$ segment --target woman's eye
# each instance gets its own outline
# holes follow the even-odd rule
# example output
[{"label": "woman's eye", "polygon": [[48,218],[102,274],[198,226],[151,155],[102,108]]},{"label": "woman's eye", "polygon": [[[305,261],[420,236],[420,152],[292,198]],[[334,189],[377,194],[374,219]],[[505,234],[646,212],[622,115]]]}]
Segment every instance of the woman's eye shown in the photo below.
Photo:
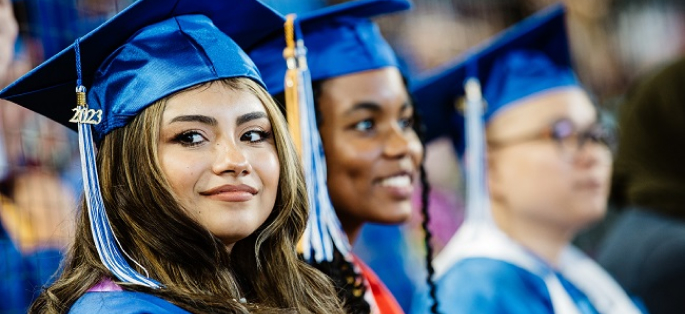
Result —
[{"label": "woman's eye", "polygon": [[355,130],[362,131],[367,131],[373,128],[374,125],[372,120],[368,119],[367,120],[363,120],[357,123],[353,126]]},{"label": "woman's eye", "polygon": [[412,128],[414,124],[414,120],[413,117],[406,117],[408,118],[403,118],[399,120],[399,124],[402,129],[405,129]]},{"label": "woman's eye", "polygon": [[182,145],[187,146],[196,146],[202,143],[205,139],[199,132],[195,131],[186,131],[176,136],[174,140]]},{"label": "woman's eye", "polygon": [[252,143],[256,143],[264,141],[269,138],[270,134],[269,132],[258,130],[252,130],[245,133],[241,136],[241,141],[247,141]]}]

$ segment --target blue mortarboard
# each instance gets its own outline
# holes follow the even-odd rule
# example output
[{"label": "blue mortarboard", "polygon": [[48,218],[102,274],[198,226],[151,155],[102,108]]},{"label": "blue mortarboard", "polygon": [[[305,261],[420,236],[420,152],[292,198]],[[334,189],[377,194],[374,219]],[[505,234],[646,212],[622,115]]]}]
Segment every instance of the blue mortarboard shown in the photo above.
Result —
[{"label": "blue mortarboard", "polygon": [[560,4],[547,9],[511,27],[483,45],[469,51],[452,62],[416,80],[412,90],[427,130],[427,140],[446,135],[451,137],[460,156],[465,152],[464,113],[459,110],[456,105],[465,95],[465,83],[468,78],[477,78],[483,90],[483,99],[486,103],[484,115],[485,123],[498,112],[524,98],[546,90],[567,86],[575,86],[579,84],[572,69],[564,18],[564,9]]},{"label": "blue mortarboard", "polygon": [[452,138],[458,154],[464,160],[466,179],[466,223],[491,223],[486,175],[487,170],[486,161],[485,123],[499,112],[517,104],[524,99],[549,90],[579,85],[572,68],[563,6],[555,5],[509,28],[487,43],[468,52],[454,62],[417,81],[412,90],[427,131],[427,140],[446,135]]},{"label": "blue mortarboard", "polygon": [[155,101],[191,86],[215,80],[234,77],[247,77],[263,85],[257,68],[243,50],[249,50],[259,41],[283,26],[284,20],[282,16],[255,0],[139,0],[96,29],[89,33],[0,92],[0,97],[42,114],[79,132],[79,143],[86,201],[93,235],[100,258],[104,265],[121,281],[151,287],[160,287],[159,283],[142,275],[129,266],[124,248],[120,248],[111,227],[103,204],[96,170],[93,137],[99,140],[112,130],[125,125],[136,115]]},{"label": "blue mortarboard", "polygon": [[[244,52],[254,47],[257,42],[281,27],[284,21],[282,16],[255,0],[210,1],[206,0],[143,0],[136,2],[96,29],[80,39],[80,57],[83,85],[89,89],[87,101],[91,109],[103,109],[103,122],[95,127],[97,138],[120,126],[125,125],[129,118],[154,101],[190,86],[221,78],[241,76],[249,77],[261,83],[259,72]],[[74,113],[70,109],[74,107],[74,89],[77,81],[75,45],[71,45],[0,92],[0,97],[42,114],[75,130],[76,124],[68,122]]]},{"label": "blue mortarboard", "polygon": [[[356,0],[298,15],[296,20],[301,30],[301,36],[307,47],[307,61],[312,80],[315,81],[368,70],[391,66],[399,67],[397,58],[393,50],[382,36],[377,26],[370,18],[381,15],[409,9],[412,4],[407,0]],[[264,81],[272,94],[277,94],[284,91],[284,78],[287,68],[283,60],[283,50],[286,44],[283,34],[279,33],[249,52],[250,56],[263,74]]]}]

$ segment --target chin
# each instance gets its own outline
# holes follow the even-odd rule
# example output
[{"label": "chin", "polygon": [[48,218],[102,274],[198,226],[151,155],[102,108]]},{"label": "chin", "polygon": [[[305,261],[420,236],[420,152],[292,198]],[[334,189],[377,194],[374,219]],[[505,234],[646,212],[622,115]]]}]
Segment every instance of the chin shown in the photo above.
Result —
[{"label": "chin", "polygon": [[239,241],[243,240],[251,235],[254,231],[252,233],[242,232],[236,232],[228,234],[213,234],[222,242],[227,245],[231,245],[234,244]]},{"label": "chin", "polygon": [[[213,228],[210,228],[210,232],[219,239],[223,242],[227,244],[234,243],[238,241],[242,240],[248,237],[253,234],[258,228],[262,224],[256,221],[246,220],[234,220],[223,224],[217,225]],[[231,228],[227,228],[228,225]]]},{"label": "chin", "polygon": [[584,228],[602,220],[606,213],[606,207],[602,205],[603,206],[598,206],[594,204],[585,204],[577,213],[576,219],[580,228]]},{"label": "chin", "polygon": [[406,222],[410,219],[412,212],[411,201],[405,201],[400,203],[393,206],[382,206],[376,207],[382,210],[376,220],[371,222],[377,223],[386,224],[401,224]]}]

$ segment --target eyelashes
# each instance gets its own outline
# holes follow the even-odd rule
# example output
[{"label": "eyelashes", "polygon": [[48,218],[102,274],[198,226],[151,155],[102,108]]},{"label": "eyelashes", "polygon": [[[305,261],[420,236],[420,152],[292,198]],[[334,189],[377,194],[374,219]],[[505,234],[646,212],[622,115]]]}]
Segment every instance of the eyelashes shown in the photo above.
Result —
[{"label": "eyelashes", "polygon": [[257,129],[255,130],[249,130],[242,135],[241,134],[240,140],[242,141],[246,141],[252,143],[258,143],[263,142],[271,138],[272,138],[272,132],[270,131],[266,131]]},{"label": "eyelashes", "polygon": [[[187,130],[179,133],[173,137],[172,142],[177,143],[185,147],[196,147],[208,141],[207,137],[203,135],[201,131],[197,130]],[[271,131],[267,131],[259,129],[252,129],[244,132],[240,137],[240,142],[247,142],[251,144],[261,143],[272,138],[273,134]]]},{"label": "eyelashes", "polygon": [[[356,122],[349,127],[357,131],[366,132],[370,131],[375,128],[377,124],[375,120],[371,118],[366,119]],[[413,115],[408,117],[404,117],[400,118],[397,122],[401,129],[405,130],[413,128],[415,121]]]},{"label": "eyelashes", "polygon": [[193,147],[197,146],[208,140],[197,130],[188,130],[179,133],[173,137],[172,142],[177,143],[185,147]]}]

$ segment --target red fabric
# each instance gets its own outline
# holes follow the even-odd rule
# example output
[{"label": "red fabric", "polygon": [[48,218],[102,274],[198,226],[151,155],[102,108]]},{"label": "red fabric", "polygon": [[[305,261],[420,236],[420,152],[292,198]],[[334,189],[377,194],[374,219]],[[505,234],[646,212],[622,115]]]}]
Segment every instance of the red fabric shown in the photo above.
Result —
[{"label": "red fabric", "polygon": [[402,309],[392,294],[373,271],[372,269],[365,264],[359,259],[355,257],[355,261],[362,271],[362,274],[366,281],[381,314],[404,314]]}]

